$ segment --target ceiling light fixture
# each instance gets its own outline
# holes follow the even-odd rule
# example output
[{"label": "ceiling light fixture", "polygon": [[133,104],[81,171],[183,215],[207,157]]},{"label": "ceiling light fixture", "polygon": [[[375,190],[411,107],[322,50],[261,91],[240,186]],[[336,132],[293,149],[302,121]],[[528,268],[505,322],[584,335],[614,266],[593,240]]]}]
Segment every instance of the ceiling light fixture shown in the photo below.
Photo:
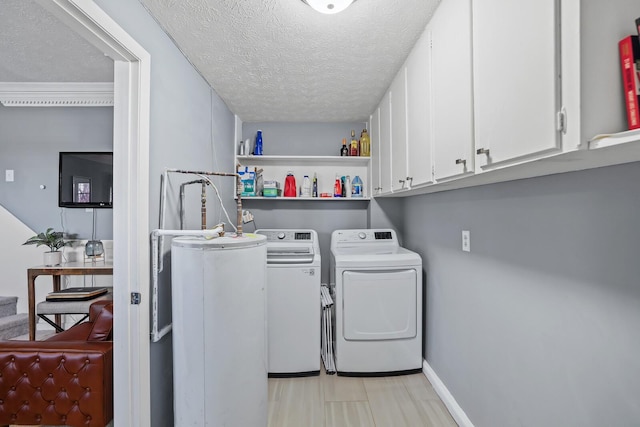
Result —
[{"label": "ceiling light fixture", "polygon": [[356,0],[301,0],[317,11],[326,14],[335,14],[340,12],[344,10]]}]

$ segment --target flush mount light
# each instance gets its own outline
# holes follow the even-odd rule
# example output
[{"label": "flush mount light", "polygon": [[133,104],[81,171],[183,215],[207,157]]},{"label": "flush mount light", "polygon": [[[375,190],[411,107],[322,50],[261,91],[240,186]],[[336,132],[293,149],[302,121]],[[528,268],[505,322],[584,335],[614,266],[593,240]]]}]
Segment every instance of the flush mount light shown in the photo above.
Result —
[{"label": "flush mount light", "polygon": [[326,14],[335,14],[340,12],[344,10],[351,4],[356,0],[301,0],[317,11]]}]

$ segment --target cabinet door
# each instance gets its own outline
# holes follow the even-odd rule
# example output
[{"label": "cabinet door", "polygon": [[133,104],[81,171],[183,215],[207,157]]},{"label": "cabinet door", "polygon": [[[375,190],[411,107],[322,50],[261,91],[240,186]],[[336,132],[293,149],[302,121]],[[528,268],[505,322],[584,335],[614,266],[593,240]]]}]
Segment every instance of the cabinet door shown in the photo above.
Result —
[{"label": "cabinet door", "polygon": [[431,51],[430,44],[431,34],[430,30],[426,30],[416,44],[407,61],[407,133],[408,181],[410,186],[430,183],[433,181],[432,170],[431,140],[432,136],[431,109]]},{"label": "cabinet door", "polygon": [[436,180],[470,173],[474,171],[473,135],[472,68],[471,32],[471,7],[470,0],[443,0],[429,23],[432,35],[432,71],[434,167]]},{"label": "cabinet door", "polygon": [[380,136],[379,141],[380,147],[379,151],[380,159],[380,194],[391,193],[391,107],[390,102],[391,94],[389,90],[383,98],[379,107],[380,113]]},{"label": "cabinet door", "polygon": [[396,76],[391,86],[391,135],[392,151],[391,156],[392,160],[391,177],[391,185],[392,191],[397,191],[406,188],[407,166],[407,114],[406,73],[406,69],[404,65]]},{"label": "cabinet door", "polygon": [[556,128],[556,115],[559,109],[559,75],[557,63],[558,47],[558,21],[556,0],[543,0],[527,2],[515,2],[511,0],[481,0],[473,2],[473,32],[476,150],[478,164],[484,168],[501,162],[560,148],[560,135]]},{"label": "cabinet door", "polygon": [[371,149],[372,164],[371,165],[371,191],[374,196],[381,192],[380,177],[380,108],[376,108],[372,115],[370,117],[370,127]]}]

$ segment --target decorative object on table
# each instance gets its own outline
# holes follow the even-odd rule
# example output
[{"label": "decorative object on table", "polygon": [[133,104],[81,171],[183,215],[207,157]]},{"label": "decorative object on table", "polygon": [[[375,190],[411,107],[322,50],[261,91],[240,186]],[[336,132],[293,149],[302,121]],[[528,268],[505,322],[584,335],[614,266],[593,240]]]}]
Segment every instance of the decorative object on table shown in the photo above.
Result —
[{"label": "decorative object on table", "polygon": [[51,250],[44,253],[44,266],[53,266],[61,264],[62,258],[62,254],[59,249],[69,244],[69,242],[64,242],[63,233],[55,231],[53,228],[49,228],[44,232],[42,232],[28,239],[23,245],[34,245],[39,246],[44,245],[49,247]]},{"label": "decorative object on table", "polygon": [[103,243],[99,240],[89,240],[85,246],[85,253],[86,257],[90,260],[94,260],[103,259],[104,249]]},{"label": "decorative object on table", "polygon": [[85,248],[85,262],[95,262],[99,260],[104,261],[104,247],[101,241],[96,239],[97,217],[97,210],[93,208],[92,236],[90,240],[86,243]]}]

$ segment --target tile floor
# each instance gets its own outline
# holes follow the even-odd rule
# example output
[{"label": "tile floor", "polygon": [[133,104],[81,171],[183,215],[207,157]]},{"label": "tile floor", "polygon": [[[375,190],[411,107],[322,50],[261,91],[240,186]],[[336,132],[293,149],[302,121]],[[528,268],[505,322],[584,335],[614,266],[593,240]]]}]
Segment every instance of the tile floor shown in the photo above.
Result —
[{"label": "tile floor", "polygon": [[269,427],[348,427],[404,427],[432,426],[437,427],[456,427],[457,425],[423,373],[405,376],[368,378],[339,377],[335,375],[326,375],[323,370],[318,377],[279,379],[269,378]]}]

